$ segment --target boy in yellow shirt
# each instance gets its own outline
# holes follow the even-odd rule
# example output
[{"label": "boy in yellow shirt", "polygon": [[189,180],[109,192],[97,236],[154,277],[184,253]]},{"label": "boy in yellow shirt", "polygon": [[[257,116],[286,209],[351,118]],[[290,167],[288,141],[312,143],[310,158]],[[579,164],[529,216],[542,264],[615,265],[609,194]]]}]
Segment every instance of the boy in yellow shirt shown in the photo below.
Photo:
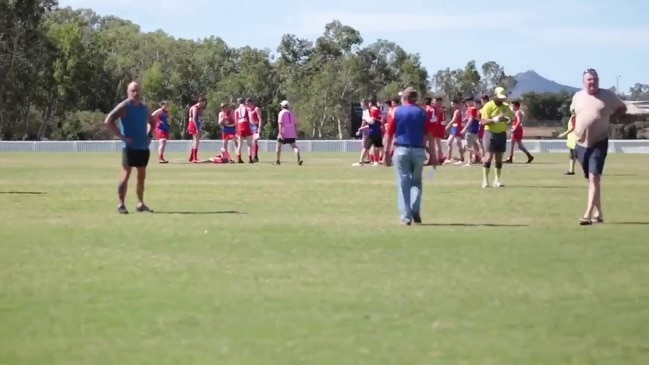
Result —
[{"label": "boy in yellow shirt", "polygon": [[569,170],[564,175],[575,175],[575,165],[576,155],[575,151],[576,143],[576,137],[574,132],[575,126],[575,115],[571,115],[568,122],[568,129],[557,137],[562,138],[567,136],[567,146],[569,149],[569,154],[570,158],[569,163]]}]

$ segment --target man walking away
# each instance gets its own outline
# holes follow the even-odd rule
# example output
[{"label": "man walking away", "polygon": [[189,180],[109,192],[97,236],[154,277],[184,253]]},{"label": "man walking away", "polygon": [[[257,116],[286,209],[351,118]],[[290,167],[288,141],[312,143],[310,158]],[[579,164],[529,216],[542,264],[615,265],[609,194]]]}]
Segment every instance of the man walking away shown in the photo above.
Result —
[{"label": "man walking away", "polygon": [[[432,134],[433,124],[428,121],[425,110],[417,105],[418,94],[414,89],[409,87],[402,92],[402,101],[403,105],[397,108],[388,126],[386,149],[384,156],[386,166],[393,164],[390,150],[394,138],[394,159],[396,168],[398,193],[398,201],[401,223],[410,226],[413,221],[419,225],[422,221],[421,215],[422,179],[423,168],[427,161],[426,150],[427,142],[432,141]],[[432,163],[438,162],[433,142],[429,143],[428,148]]]},{"label": "man walking away", "polygon": [[514,157],[514,152],[516,145],[526,155],[528,159],[526,163],[533,163],[534,157],[526,148],[523,144],[522,139],[523,141],[524,130],[523,125],[524,115],[519,101],[513,101],[512,106],[515,116],[514,122],[513,122],[511,130],[511,138],[510,155],[508,159],[503,162],[508,163],[513,163]]}]

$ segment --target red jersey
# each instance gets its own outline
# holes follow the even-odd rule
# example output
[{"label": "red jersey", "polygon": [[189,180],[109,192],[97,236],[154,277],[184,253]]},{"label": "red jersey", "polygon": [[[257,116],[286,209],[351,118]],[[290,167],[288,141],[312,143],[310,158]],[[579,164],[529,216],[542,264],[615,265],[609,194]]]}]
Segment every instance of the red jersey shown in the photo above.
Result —
[{"label": "red jersey", "polygon": [[454,110],[453,120],[451,121],[452,125],[453,128],[457,128],[459,130],[457,131],[461,131],[462,125],[462,114],[460,110]]},{"label": "red jersey", "polygon": [[201,108],[200,103],[199,105],[198,103],[190,107],[189,114],[189,121],[198,125],[200,125],[202,117],[203,108]]},{"label": "red jersey", "polygon": [[439,105],[433,105],[432,107],[436,119],[436,123],[443,124],[446,120],[446,114],[443,108]]},{"label": "red jersey", "polygon": [[221,111],[220,114],[220,118],[221,116],[224,122],[224,126],[230,127],[234,127],[235,125],[234,116],[233,118],[232,112],[231,110],[227,112]]},{"label": "red jersey", "polygon": [[471,121],[478,118],[478,112],[477,108],[473,107],[468,107],[466,113],[466,119],[467,121]]},{"label": "red jersey", "polygon": [[523,128],[522,120],[522,116],[520,111],[516,111],[515,113],[515,117],[514,122],[511,129],[515,131]]},{"label": "red jersey", "polygon": [[425,109],[428,123],[434,123],[433,119],[435,116],[435,111],[433,106],[428,105],[424,107],[426,108]]},{"label": "red jersey", "polygon": [[255,107],[253,108],[248,108],[248,110],[250,118],[250,122],[253,124],[258,125],[260,121],[259,108]]},{"label": "red jersey", "polygon": [[373,106],[371,106],[369,111],[370,113],[370,117],[376,121],[380,121],[379,122],[382,120],[382,114],[380,108]]},{"label": "red jersey", "polygon": [[235,114],[235,120],[237,124],[246,124],[250,123],[250,114],[248,108],[242,105],[240,105],[235,111],[234,116]]}]

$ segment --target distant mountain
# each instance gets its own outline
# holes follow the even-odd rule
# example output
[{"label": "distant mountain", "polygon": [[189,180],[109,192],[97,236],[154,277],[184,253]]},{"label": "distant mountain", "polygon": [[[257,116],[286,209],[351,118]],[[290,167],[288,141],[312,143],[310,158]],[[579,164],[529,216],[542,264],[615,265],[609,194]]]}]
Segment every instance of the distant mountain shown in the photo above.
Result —
[{"label": "distant mountain", "polygon": [[578,91],[579,89],[571,86],[563,85],[551,80],[549,80],[541,76],[533,70],[529,70],[518,74],[514,76],[517,82],[511,93],[511,97],[518,98],[525,94],[530,92],[541,93],[549,92],[552,93],[557,93],[563,90],[570,93]]}]

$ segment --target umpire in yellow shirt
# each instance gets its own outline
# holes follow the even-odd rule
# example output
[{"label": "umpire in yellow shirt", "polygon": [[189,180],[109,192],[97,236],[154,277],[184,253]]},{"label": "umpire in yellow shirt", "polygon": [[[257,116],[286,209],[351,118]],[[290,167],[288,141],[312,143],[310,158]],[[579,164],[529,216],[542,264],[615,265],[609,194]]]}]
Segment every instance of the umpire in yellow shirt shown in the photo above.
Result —
[{"label": "umpire in yellow shirt", "polygon": [[497,87],[494,91],[494,95],[491,101],[487,102],[481,110],[481,122],[484,126],[485,133],[483,139],[485,154],[483,161],[483,180],[482,187],[485,188],[489,187],[489,175],[492,162],[494,159],[495,171],[495,178],[493,184],[494,187],[503,187],[504,185],[501,180],[501,172],[503,164],[503,157],[507,148],[507,136],[508,124],[516,118],[510,106],[505,101],[507,97],[504,87]]}]

